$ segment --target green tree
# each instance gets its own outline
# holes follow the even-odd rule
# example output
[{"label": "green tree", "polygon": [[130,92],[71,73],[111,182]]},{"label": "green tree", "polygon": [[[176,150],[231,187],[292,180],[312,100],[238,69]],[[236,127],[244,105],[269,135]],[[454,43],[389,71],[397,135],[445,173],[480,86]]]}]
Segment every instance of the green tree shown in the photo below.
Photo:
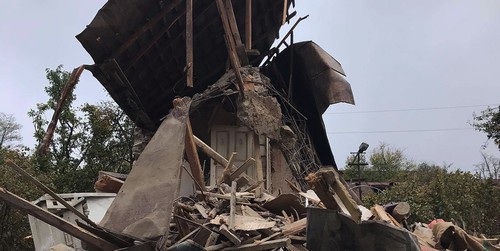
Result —
[{"label": "green tree", "polygon": [[[33,168],[33,164],[31,160],[31,150],[25,147],[13,149],[0,149],[0,186],[30,201],[37,199],[44,193],[23,179],[9,168],[3,166],[5,159],[10,159],[45,184],[51,187],[53,183],[50,174],[38,171]],[[11,207],[6,203],[0,200],[0,250],[34,250],[32,238],[25,238],[31,235],[30,227],[26,213]]]},{"label": "green tree", "polygon": [[457,171],[449,172],[446,167],[442,167],[422,163],[410,171],[402,172],[394,179],[395,185],[383,193],[377,194],[371,194],[364,197],[364,202],[366,206],[371,206],[376,203],[383,204],[391,202],[404,201],[409,202],[412,212],[408,222],[423,222],[427,223],[434,219],[439,218],[449,221],[453,221],[471,232],[477,232],[492,235],[500,233],[500,216],[495,205],[500,205],[500,190],[494,186],[491,179],[485,180],[476,175],[469,172]]},{"label": "green tree", "polygon": [[[55,173],[55,187],[58,192],[76,192],[93,191],[93,185],[100,170],[120,172],[126,172],[130,170],[133,159],[132,150],[134,125],[130,120],[116,104],[111,102],[102,102],[96,105],[86,104],[76,108],[73,104],[77,96],[73,94],[65,101],[48,154],[43,156],[36,156],[37,167],[43,171]],[[54,110],[62,90],[70,75],[59,66],[54,70],[46,69],[49,84],[45,89],[49,99],[44,103],[38,103],[36,109],[30,110],[29,115],[32,119],[35,127],[35,138],[41,143],[49,122],[45,118],[47,112]]]},{"label": "green tree", "polygon": [[[406,158],[402,150],[398,149],[394,149],[382,142],[381,144],[371,151],[368,158],[370,165],[360,165],[361,173],[361,178],[370,181],[390,181],[400,172],[404,170],[409,170],[413,167],[413,163]],[[344,178],[348,180],[351,179],[357,179],[358,175],[358,171],[357,160],[354,155],[347,159],[347,165],[344,171]],[[366,163],[366,156],[360,154],[360,163]]]},{"label": "green tree", "polygon": [[486,133],[488,140],[493,140],[494,142],[500,150],[500,104],[498,107],[494,108],[489,107],[485,110],[478,114],[474,113],[473,116],[474,121],[472,122],[472,126],[478,131]]},{"label": "green tree", "polygon": [[495,157],[495,156],[488,154],[484,152],[481,152],[481,155],[484,161],[476,165],[476,170],[479,174],[481,178],[488,179],[488,178],[493,179],[495,180],[500,178],[500,159]]},{"label": "green tree", "polygon": [[20,133],[21,125],[15,121],[14,115],[1,113],[0,111],[0,149],[7,147],[10,147],[13,142],[20,141],[21,137]]}]

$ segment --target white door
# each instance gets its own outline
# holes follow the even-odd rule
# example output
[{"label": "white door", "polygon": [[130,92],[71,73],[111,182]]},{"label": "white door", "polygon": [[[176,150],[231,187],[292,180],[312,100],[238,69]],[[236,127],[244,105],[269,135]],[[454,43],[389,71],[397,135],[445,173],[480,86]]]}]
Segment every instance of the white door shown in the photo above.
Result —
[{"label": "white door", "polygon": [[[249,158],[254,157],[253,151],[254,147],[253,143],[254,133],[246,127],[230,126],[213,126],[211,132],[211,147],[220,154],[227,159],[229,159],[233,151],[237,153],[234,165],[237,167],[244,163]],[[222,174],[224,167],[212,160],[211,161],[210,182],[210,186],[214,186],[219,178]],[[257,175],[255,165],[254,165],[248,169],[246,173],[254,179],[257,179]]]}]

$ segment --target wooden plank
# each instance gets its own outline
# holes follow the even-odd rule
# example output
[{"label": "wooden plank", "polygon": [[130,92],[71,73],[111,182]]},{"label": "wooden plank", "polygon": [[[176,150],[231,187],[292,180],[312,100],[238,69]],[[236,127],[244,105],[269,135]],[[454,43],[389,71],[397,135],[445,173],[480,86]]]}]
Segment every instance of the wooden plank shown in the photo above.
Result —
[{"label": "wooden plank", "polygon": [[255,159],[251,158],[249,158],[239,167],[233,172],[231,173],[230,178],[231,181],[235,180],[238,177],[242,174],[251,166],[255,163]]},{"label": "wooden plank", "polygon": [[236,202],[236,182],[234,181],[232,181],[231,185],[231,189],[230,208],[229,227],[229,229],[234,230],[235,230],[235,220]]},{"label": "wooden plank", "polygon": [[207,247],[215,245],[220,235],[220,234],[213,232],[212,231],[206,242],[204,246]]},{"label": "wooden plank", "polygon": [[236,235],[230,231],[226,225],[222,224],[219,230],[220,234],[224,235],[227,238],[234,244],[237,246],[241,244],[241,239]]},{"label": "wooden plank", "polygon": [[248,206],[242,205],[241,207],[243,216],[247,216],[254,217],[258,218],[263,219],[263,217],[250,207]]},{"label": "wooden plank", "polygon": [[208,213],[207,215],[206,211],[205,207],[204,207],[198,203],[194,203],[196,204],[194,205],[197,210],[201,215],[202,217],[206,219],[208,218]]},{"label": "wooden plank", "polygon": [[192,132],[192,129],[189,118],[186,118],[186,127],[185,144],[185,148],[186,156],[190,166],[191,172],[195,180],[195,183],[197,190],[206,191],[204,179],[204,175],[201,166],[196,146],[194,140],[194,136]]},{"label": "wooden plank", "polygon": [[244,81],[242,75],[240,71],[241,65],[239,60],[236,54],[236,47],[234,39],[232,35],[230,25],[228,20],[228,16],[223,0],[216,0],[218,10],[221,17],[222,22],[224,30],[225,36],[226,47],[228,51],[228,56],[230,60],[231,65],[236,77],[239,90],[242,97],[244,97]]},{"label": "wooden plank", "polygon": [[376,220],[380,220],[389,222],[390,223],[392,222],[390,218],[388,217],[386,212],[384,208],[382,206],[378,205],[374,205],[371,209],[371,211],[374,215]]},{"label": "wooden plank", "polygon": [[251,191],[255,189],[265,182],[265,180],[261,180],[253,184],[246,189],[244,190],[247,192]]},{"label": "wooden plank", "polygon": [[291,240],[288,238],[285,238],[281,239],[273,240],[269,241],[260,243],[247,244],[236,247],[229,247],[222,250],[230,251],[228,250],[249,251],[270,250],[278,248],[285,247],[291,244]]},{"label": "wooden plank", "polygon": [[228,20],[231,31],[232,36],[235,43],[235,47],[240,63],[244,66],[249,64],[249,63],[245,48],[242,42],[241,38],[234,13],[234,10],[232,4],[232,0],[224,0]]},{"label": "wooden plank", "polygon": [[[227,166],[228,164],[228,160],[224,158],[224,157],[214,150],[204,142],[194,135],[193,134],[194,141],[198,148],[199,148],[206,154],[216,162],[221,165],[223,166]],[[234,166],[230,168],[235,168]]]},{"label": "wooden plank", "polygon": [[254,151],[255,165],[257,176],[257,181],[259,181],[264,180],[263,168],[261,155],[260,148],[260,137],[255,132],[254,134],[253,140],[254,144]]},{"label": "wooden plank", "polygon": [[247,51],[252,49],[252,0],[246,0],[245,11],[245,43]]},{"label": "wooden plank", "polygon": [[47,131],[41,142],[38,152],[43,155],[47,154],[48,149],[52,140],[56,127],[58,121],[62,111],[65,102],[67,98],[71,95],[72,91],[79,80],[80,76],[85,68],[84,65],[80,66],[80,67],[73,69],[69,79],[65,84],[61,92],[61,95],[57,103],[51,120],[48,126]]},{"label": "wooden plank", "polygon": [[352,198],[347,190],[340,180],[337,172],[332,168],[321,168],[318,172],[309,174],[306,178],[307,183],[312,187],[315,192],[327,209],[337,210],[341,210],[341,208],[335,199],[334,194],[330,192],[330,188],[332,189],[336,196],[338,196],[343,205],[347,210],[351,216],[353,220],[359,223],[361,222],[361,212],[355,202]]},{"label": "wooden plank", "polygon": [[[269,221],[261,217],[261,218],[249,216],[235,215],[234,230],[249,231],[265,229],[269,229],[276,226],[276,221]],[[218,225],[229,222],[229,216],[225,215],[219,215],[210,221],[211,224]]]},{"label": "wooden plank", "polygon": [[54,199],[60,203],[80,218],[93,227],[101,228],[98,226],[85,215],[79,211],[67,202],[53,191],[35,178],[23,169],[17,165],[11,160],[6,160],[5,164],[20,175],[29,182],[33,184],[48,194]]},{"label": "wooden plank", "polygon": [[96,191],[103,192],[114,193],[118,193],[121,187],[124,183],[124,181],[107,175],[104,175],[98,179],[95,183],[94,188]]},{"label": "wooden plank", "polygon": [[63,231],[91,245],[104,250],[114,250],[120,247],[107,241],[89,232],[84,229],[74,225],[67,221],[35,205],[34,205],[20,197],[7,191],[4,188],[0,187],[0,200],[4,201],[8,204],[14,207],[24,211],[33,216]]},{"label": "wooden plank", "polygon": [[237,152],[233,152],[230,157],[228,161],[228,163],[225,167],[222,174],[217,183],[217,185],[219,185],[224,182],[225,183],[229,185],[230,182],[231,184],[230,175],[233,170],[233,167],[232,169],[235,159],[236,161]]},{"label": "wooden plank", "polygon": [[285,236],[291,235],[295,235],[305,230],[307,226],[307,218],[303,218],[290,224],[285,225],[281,228],[282,230],[282,235]]},{"label": "wooden plank", "polygon": [[285,16],[287,16],[288,2],[287,0],[284,0],[284,3],[282,15],[282,24],[283,26],[286,22],[287,17]]},{"label": "wooden plank", "polygon": [[193,87],[193,0],[186,0],[186,57],[187,83],[187,87]]}]

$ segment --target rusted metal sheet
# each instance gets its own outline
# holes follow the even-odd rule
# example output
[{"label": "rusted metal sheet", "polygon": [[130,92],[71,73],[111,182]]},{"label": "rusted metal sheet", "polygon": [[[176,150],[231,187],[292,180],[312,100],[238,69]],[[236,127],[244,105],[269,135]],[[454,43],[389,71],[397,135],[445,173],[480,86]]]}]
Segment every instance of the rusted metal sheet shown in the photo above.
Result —
[{"label": "rusted metal sheet", "polygon": [[138,159],[100,224],[104,228],[141,239],[155,239],[165,234],[169,227],[172,209],[172,204],[179,192],[180,174],[182,161],[184,156],[184,150],[186,126],[186,118],[189,110],[190,98],[185,98],[178,102],[172,111],[162,123],[155,134]]}]

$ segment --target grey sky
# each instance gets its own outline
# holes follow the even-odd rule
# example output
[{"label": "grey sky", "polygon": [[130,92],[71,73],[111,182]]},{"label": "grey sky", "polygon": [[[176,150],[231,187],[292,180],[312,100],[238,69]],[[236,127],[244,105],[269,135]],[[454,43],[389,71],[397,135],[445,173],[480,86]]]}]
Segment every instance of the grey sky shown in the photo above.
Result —
[{"label": "grey sky", "polygon": [[[324,117],[331,144],[339,166],[343,165],[350,151],[355,151],[362,141],[369,143],[372,148],[382,142],[404,149],[407,155],[416,161],[426,161],[438,164],[453,163],[454,168],[472,170],[474,164],[480,162],[479,148],[486,138],[484,134],[471,130],[386,133],[337,133],[342,132],[363,132],[469,128],[467,121],[472,120],[472,112],[482,110],[487,107],[416,111],[376,113],[334,113],[346,112],[479,105],[500,103],[500,1],[494,0],[445,1],[427,0],[414,1],[392,0],[367,1],[297,0],[297,11],[300,16],[311,15],[296,28],[295,41],[313,40],[341,62],[353,89],[357,105],[353,106],[342,104],[330,107]],[[46,83],[44,68],[53,68],[62,63],[67,71],[81,64],[94,62],[74,37],[88,24],[105,1],[90,0],[83,2],[46,0],[42,1],[14,1],[0,0],[2,6],[0,13],[0,111],[13,114],[23,126],[23,143],[29,146],[33,145],[31,120],[25,115],[28,110],[46,99],[43,89]],[[93,103],[106,98],[106,93],[99,83],[87,72],[83,76],[77,88],[78,103],[88,102]],[[499,151],[491,144],[486,151],[499,156]]]}]

